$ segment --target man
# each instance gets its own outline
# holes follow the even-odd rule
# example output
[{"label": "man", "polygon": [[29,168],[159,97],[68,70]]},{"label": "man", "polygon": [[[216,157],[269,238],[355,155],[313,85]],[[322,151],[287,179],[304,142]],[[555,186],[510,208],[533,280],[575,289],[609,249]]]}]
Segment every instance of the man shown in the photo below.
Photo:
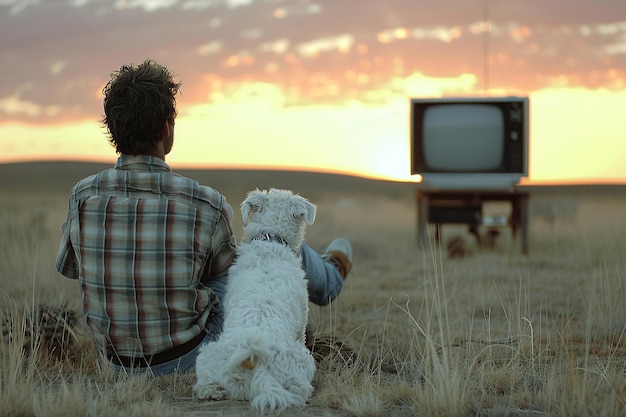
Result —
[{"label": "man", "polygon": [[[220,193],[191,179],[173,173],[164,160],[173,147],[176,114],[175,96],[180,88],[169,69],[147,59],[141,65],[125,65],[115,72],[104,89],[104,124],[119,157],[114,167],[79,181],[70,192],[67,218],[62,227],[62,237],[55,267],[61,274],[79,281],[85,317],[96,346],[117,369],[161,375],[193,369],[200,343],[219,336],[223,319],[220,302],[224,295],[228,269],[235,257],[236,245],[231,224],[232,208]],[[335,239],[321,256],[304,244],[302,251],[302,262],[309,284],[310,301],[324,306],[337,296],[351,267],[352,255],[350,243],[344,239]]]}]

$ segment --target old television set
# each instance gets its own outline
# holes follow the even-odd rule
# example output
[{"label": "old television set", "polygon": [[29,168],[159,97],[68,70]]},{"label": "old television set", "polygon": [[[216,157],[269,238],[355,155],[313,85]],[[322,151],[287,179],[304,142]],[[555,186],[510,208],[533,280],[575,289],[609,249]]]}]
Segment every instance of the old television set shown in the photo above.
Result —
[{"label": "old television set", "polygon": [[422,187],[432,189],[453,190],[510,190],[524,177],[528,177],[529,133],[529,101],[527,97],[469,97],[465,98],[411,98],[410,104],[411,175],[418,174],[422,176]]}]

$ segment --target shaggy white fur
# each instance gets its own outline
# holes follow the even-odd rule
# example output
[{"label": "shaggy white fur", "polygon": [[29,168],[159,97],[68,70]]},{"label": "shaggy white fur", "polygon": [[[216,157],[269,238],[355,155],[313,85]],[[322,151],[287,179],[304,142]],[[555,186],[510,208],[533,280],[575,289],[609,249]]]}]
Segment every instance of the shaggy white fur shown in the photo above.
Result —
[{"label": "shaggy white fur", "polygon": [[229,271],[229,279],[223,303],[225,313],[223,331],[218,340],[202,345],[196,363],[197,382],[194,386],[194,394],[201,399],[222,399],[228,397],[237,400],[248,400],[257,411],[281,411],[288,407],[305,405],[313,390],[311,383],[315,370],[315,362],[305,344],[305,332],[308,315],[308,298],[307,283],[298,253],[303,240],[306,226],[312,224],[315,218],[316,207],[306,199],[287,190],[271,189],[267,191],[251,191],[241,205],[244,227],[244,238],[238,248],[238,256]]}]

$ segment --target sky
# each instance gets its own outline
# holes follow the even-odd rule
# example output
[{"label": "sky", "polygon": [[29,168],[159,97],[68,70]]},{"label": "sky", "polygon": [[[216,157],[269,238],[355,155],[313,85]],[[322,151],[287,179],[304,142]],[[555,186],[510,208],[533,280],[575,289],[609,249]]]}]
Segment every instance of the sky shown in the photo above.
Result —
[{"label": "sky", "polygon": [[530,181],[626,182],[626,2],[622,0],[333,0],[0,0],[0,63],[4,79],[0,84],[0,163],[39,160],[84,160],[113,163],[117,156],[107,140],[102,123],[102,88],[120,66],[151,58],[171,69],[183,86],[177,99],[178,113],[174,150],[165,160],[174,168],[273,168],[336,172],[397,180],[411,180],[409,149],[409,97],[499,96],[518,95],[530,98]]}]

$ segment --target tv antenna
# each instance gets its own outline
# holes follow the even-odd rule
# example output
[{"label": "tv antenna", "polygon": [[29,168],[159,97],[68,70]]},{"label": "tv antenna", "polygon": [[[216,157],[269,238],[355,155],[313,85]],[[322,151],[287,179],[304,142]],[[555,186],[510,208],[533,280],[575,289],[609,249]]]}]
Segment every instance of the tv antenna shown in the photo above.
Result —
[{"label": "tv antenna", "polygon": [[489,39],[490,35],[491,25],[489,21],[489,11],[488,6],[485,5],[483,9],[483,24],[481,25],[483,29],[483,92],[489,97],[489,53],[490,55],[489,46]]}]

